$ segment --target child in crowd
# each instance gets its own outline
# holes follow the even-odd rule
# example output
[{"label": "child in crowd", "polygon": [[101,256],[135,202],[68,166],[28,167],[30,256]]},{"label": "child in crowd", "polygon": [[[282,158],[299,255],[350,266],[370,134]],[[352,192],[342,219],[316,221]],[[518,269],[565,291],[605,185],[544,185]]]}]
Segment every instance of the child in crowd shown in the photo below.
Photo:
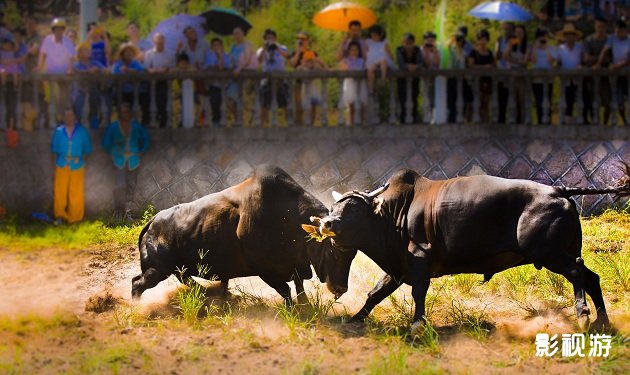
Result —
[{"label": "child in crowd", "polygon": [[[314,80],[308,80],[302,83],[302,94],[301,92],[302,100],[302,108],[310,108],[311,112],[310,121],[311,126],[315,123],[317,113],[317,107],[322,104],[321,91],[322,93],[321,80],[316,79]],[[326,69],[325,65],[318,59],[313,51],[309,50],[304,52],[302,57],[303,63],[296,69],[300,71],[310,71]]]},{"label": "child in crowd", "polygon": [[[83,118],[83,110],[85,103],[85,99],[89,94],[89,118],[90,126],[93,130],[99,127],[99,121],[97,116],[99,107],[101,103],[101,94],[98,87],[98,84],[86,82],[76,81],[72,91],[73,105],[76,117],[80,120]],[[84,73],[97,74],[102,72],[107,68],[100,62],[92,58],[93,54],[89,43],[82,43],[77,48],[77,54],[78,60],[73,66],[73,72],[78,73]]]},{"label": "child in crowd", "polygon": [[[365,79],[346,78],[343,82],[343,103],[348,107],[349,113],[349,120],[345,126],[353,126],[357,117],[355,116],[357,107],[360,107],[360,115],[361,123],[365,124],[367,97],[367,89]],[[341,61],[340,66],[340,70],[365,70],[364,60],[361,55],[359,42],[353,41],[348,44],[348,56]]]},{"label": "child in crowd", "polygon": [[[211,49],[206,58],[203,68],[204,70],[219,71],[231,70],[232,66],[229,55],[225,52],[223,42],[220,38],[214,38],[211,42]],[[225,83],[221,82],[212,81],[209,86],[209,92],[212,115],[212,121],[213,127],[221,127],[221,106],[223,98],[222,90],[226,85]]]},{"label": "child in crowd", "polygon": [[380,25],[375,25],[370,28],[370,39],[366,40],[367,49],[366,56],[366,62],[368,78],[368,87],[370,96],[375,94],[375,87],[376,69],[380,69],[382,81],[385,81],[388,68],[393,68],[394,66],[392,53],[389,45],[385,38],[385,31]]},{"label": "child in crowd", "polygon": [[12,77],[12,82],[15,86],[19,80],[20,66],[20,60],[17,55],[16,41],[8,36],[1,41],[0,60],[0,78],[2,85],[6,85],[7,81],[7,76],[9,73]]},{"label": "child in crowd", "polygon": [[[20,65],[24,60],[17,57],[17,47],[14,39],[7,37],[1,41],[0,58],[0,79],[2,86],[6,86],[5,97],[6,118],[5,119],[7,128],[14,129],[17,123],[16,118],[17,94],[18,81],[21,72],[20,69]],[[10,74],[12,79],[7,86],[7,74]]]}]

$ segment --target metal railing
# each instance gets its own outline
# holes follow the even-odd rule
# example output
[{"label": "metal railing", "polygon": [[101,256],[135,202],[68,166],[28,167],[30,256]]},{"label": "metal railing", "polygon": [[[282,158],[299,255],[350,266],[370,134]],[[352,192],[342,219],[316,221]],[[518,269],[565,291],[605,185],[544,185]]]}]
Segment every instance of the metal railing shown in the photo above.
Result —
[{"label": "metal railing", "polygon": [[[174,72],[158,74],[141,73],[119,74],[73,74],[63,75],[35,74],[23,76],[14,83],[11,76],[6,77],[7,83],[0,87],[0,128],[35,129],[54,127],[64,107],[72,106],[86,125],[94,121],[102,127],[108,123],[117,104],[125,101],[131,103],[134,113],[147,126],[156,127],[160,124],[170,126],[179,126],[181,95],[174,88],[174,82],[192,81],[196,95],[195,125],[209,127],[213,125],[225,127],[258,126],[263,122],[265,112],[269,112],[269,126],[349,126],[345,114],[347,110],[343,92],[344,80],[366,81],[365,71],[322,70],[309,72],[242,72],[237,75],[231,72]],[[602,124],[607,118],[614,127],[630,117],[630,100],[628,96],[630,69],[613,71],[606,69],[551,70],[502,69],[424,70],[413,72],[390,71],[385,80],[377,79],[377,95],[367,96],[365,125],[428,123],[518,124],[549,123]],[[357,92],[350,96],[361,98],[366,84],[351,85]],[[268,97],[263,99],[260,89],[262,81],[266,81]],[[441,87],[445,99],[435,100],[436,87]],[[314,106],[317,112],[316,116],[310,113]]]}]

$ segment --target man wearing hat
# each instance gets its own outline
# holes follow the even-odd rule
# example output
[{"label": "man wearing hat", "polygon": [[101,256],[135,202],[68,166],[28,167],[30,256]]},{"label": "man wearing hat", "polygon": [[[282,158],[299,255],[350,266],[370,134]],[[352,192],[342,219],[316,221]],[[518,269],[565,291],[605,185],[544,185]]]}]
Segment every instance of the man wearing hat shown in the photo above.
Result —
[{"label": "man wearing hat", "polygon": [[[75,48],[71,41],[64,34],[67,26],[64,18],[54,18],[51,24],[51,34],[44,39],[40,48],[39,54],[38,71],[46,73],[59,74],[65,74],[71,71],[72,64],[76,57],[76,53]],[[51,100],[56,100],[56,108],[63,108],[64,104],[68,102],[68,89],[67,84],[59,82],[54,82],[50,84],[51,94]]]},{"label": "man wearing hat", "polygon": [[[571,23],[566,23],[562,29],[557,35],[557,39],[564,41],[558,48],[558,63],[561,68],[570,70],[577,69],[582,67],[582,55],[583,51],[582,44],[576,41],[583,34]],[[565,98],[566,105],[565,112],[565,120],[568,124],[573,122],[573,110],[576,100],[576,95],[578,87],[576,80],[572,79],[564,82]]]},{"label": "man wearing hat", "polygon": [[[146,72],[145,68],[137,58],[139,55],[139,51],[132,43],[125,43],[120,48],[118,55],[118,59],[112,67],[112,74],[127,74],[137,72]],[[121,83],[122,98],[123,102],[127,103],[134,108],[134,85],[138,84],[138,103],[142,112],[142,124],[148,127],[150,120],[150,115],[149,111],[150,99],[146,82],[134,83],[128,82]]]}]

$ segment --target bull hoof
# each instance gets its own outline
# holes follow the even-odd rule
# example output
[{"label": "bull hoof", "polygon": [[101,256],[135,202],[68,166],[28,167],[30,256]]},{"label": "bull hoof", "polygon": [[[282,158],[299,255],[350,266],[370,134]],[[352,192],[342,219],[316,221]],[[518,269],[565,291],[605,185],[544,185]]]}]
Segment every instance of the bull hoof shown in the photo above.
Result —
[{"label": "bull hoof", "polygon": [[611,324],[608,318],[608,316],[598,314],[598,316],[594,322],[592,322],[589,328],[590,331],[603,332],[608,332],[615,333],[616,330],[614,328]]},{"label": "bull hoof", "polygon": [[412,336],[421,336],[423,333],[426,326],[426,319],[422,318],[412,324],[410,332]]},{"label": "bull hoof", "polygon": [[588,314],[583,314],[578,317],[577,321],[579,329],[584,332],[589,330],[590,326],[591,326],[590,322],[590,318]]},{"label": "bull hoof", "polygon": [[361,314],[357,314],[348,320],[347,323],[352,324],[364,324],[367,317]]}]

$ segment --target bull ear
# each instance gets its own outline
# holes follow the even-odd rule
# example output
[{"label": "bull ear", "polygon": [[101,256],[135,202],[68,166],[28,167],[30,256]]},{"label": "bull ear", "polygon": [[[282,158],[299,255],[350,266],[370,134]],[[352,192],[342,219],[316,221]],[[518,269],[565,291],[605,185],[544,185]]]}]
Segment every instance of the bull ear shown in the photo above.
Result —
[{"label": "bull ear", "polygon": [[317,233],[318,227],[312,225],[306,224],[301,224],[302,229],[307,233],[311,234],[312,233]]},{"label": "bull ear", "polygon": [[342,197],[344,195],[336,191],[332,191],[332,195],[335,202],[339,201]]}]

